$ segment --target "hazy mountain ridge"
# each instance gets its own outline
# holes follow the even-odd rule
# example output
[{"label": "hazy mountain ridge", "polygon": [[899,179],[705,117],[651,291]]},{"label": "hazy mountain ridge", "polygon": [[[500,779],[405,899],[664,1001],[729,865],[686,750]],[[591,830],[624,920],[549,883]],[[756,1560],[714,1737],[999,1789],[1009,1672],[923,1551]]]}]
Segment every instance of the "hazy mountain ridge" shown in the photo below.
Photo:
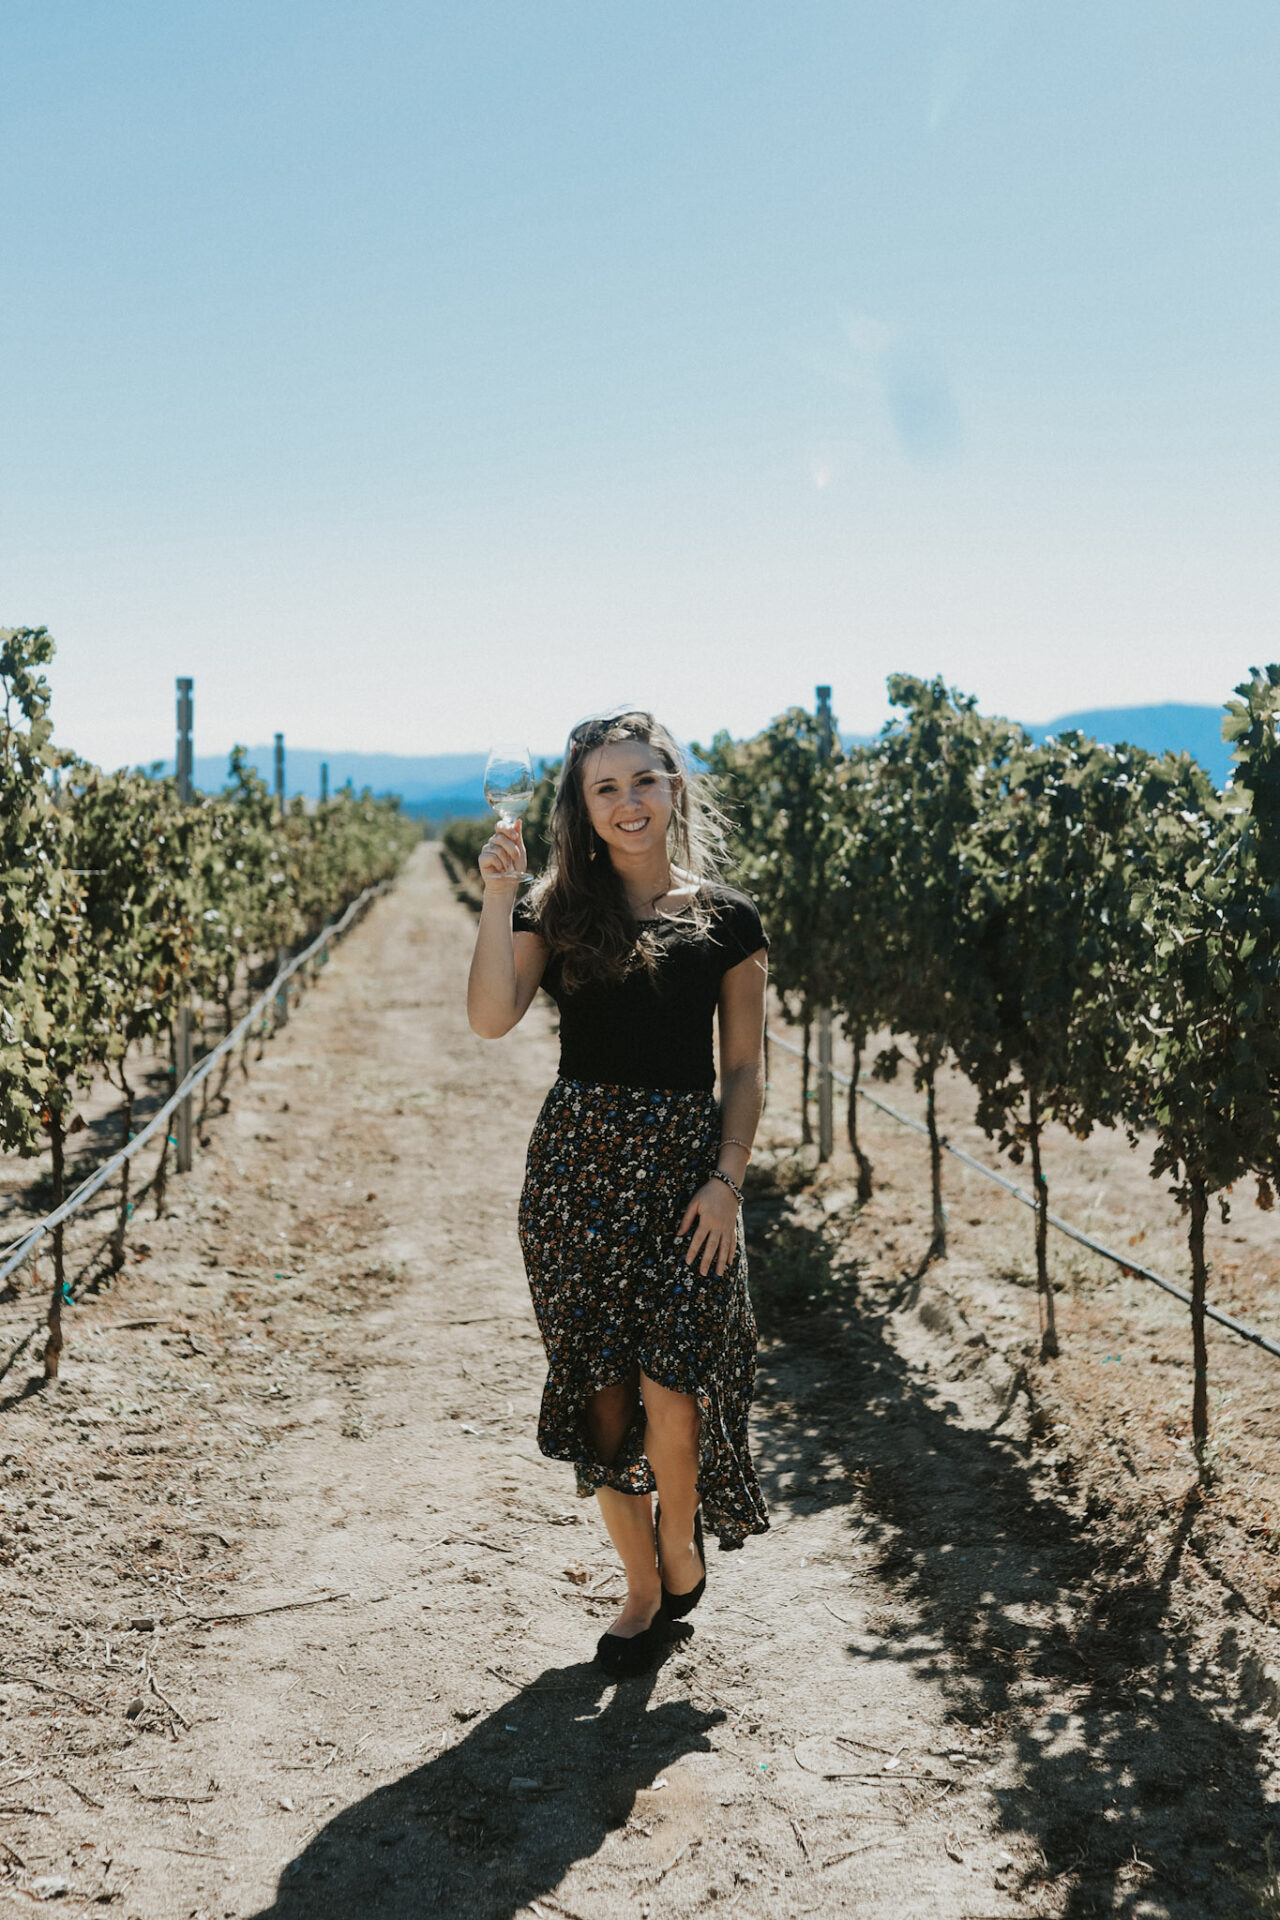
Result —
[{"label": "hazy mountain ridge", "polygon": [[[1074,730],[1105,744],[1134,746],[1158,754],[1168,751],[1189,753],[1202,765],[1220,788],[1225,786],[1233,769],[1229,750],[1221,736],[1224,708],[1171,703],[1154,706],[1081,710],[1044,723],[1021,723],[1036,743]],[[846,745],[869,744],[876,735],[841,733]]]},{"label": "hazy mountain ridge", "polygon": [[1204,767],[1220,788],[1226,785],[1232,769],[1230,752],[1222,737],[1223,708],[1169,703],[1143,707],[1086,710],[1065,715],[1044,725],[1028,725],[1027,730],[1036,741],[1075,730],[1112,745],[1123,743],[1159,754],[1167,750],[1189,753]]},{"label": "hazy mountain ridge", "polygon": [[[331,791],[350,779],[358,790],[367,786],[377,793],[398,793],[411,811],[436,818],[486,812],[481,785],[486,754],[482,752],[419,756],[296,748],[286,750],[286,790],[318,798],[321,763],[328,762]],[[1110,744],[1126,743],[1158,753],[1167,750],[1191,752],[1220,786],[1225,785],[1231,769],[1229,752],[1221,737],[1222,708],[1170,703],[1150,706],[1083,710],[1026,728],[1036,741],[1074,729]],[[198,756],[193,767],[196,787],[214,791],[225,783],[229,756]],[[274,757],[272,745],[249,747],[247,757],[270,786],[274,780]],[[847,742],[864,741],[873,736],[844,735]]]},{"label": "hazy mountain ridge", "polygon": [[[289,794],[301,793],[314,800],[319,797],[321,764],[328,764],[330,792],[350,781],[358,791],[368,787],[376,793],[397,793],[409,809],[437,816],[475,814],[485,810],[481,783],[487,756],[484,752],[417,756],[286,747],[285,785]],[[204,791],[216,790],[226,783],[230,756],[195,756],[193,769],[194,785]],[[270,786],[274,785],[274,747],[261,745],[247,748],[246,759]],[[165,762],[165,772],[173,772],[173,760]]]}]

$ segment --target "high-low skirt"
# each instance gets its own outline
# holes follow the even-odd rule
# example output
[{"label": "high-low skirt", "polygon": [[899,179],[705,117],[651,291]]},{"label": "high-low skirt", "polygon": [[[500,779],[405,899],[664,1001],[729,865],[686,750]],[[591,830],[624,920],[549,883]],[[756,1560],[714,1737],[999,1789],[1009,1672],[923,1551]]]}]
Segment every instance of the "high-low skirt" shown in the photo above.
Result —
[{"label": "high-low skirt", "polygon": [[726,1550],[768,1527],[766,1508],[749,1453],[748,1422],[755,1377],[756,1336],[740,1217],[734,1258],[721,1275],[684,1264],[690,1237],[676,1234],[685,1207],[716,1165],[721,1135],[719,1107],[711,1092],[650,1089],[559,1079],[549,1091],[532,1134],[519,1213],[520,1241],[548,1365],[537,1433],[542,1453],[574,1464],[580,1493],[604,1486],[637,1496],[656,1490],[645,1451],[643,1404],[612,1463],[604,1466],[595,1455],[583,1415],[593,1393],[641,1373],[665,1387],[695,1397],[701,1410],[698,1487],[706,1527]]}]

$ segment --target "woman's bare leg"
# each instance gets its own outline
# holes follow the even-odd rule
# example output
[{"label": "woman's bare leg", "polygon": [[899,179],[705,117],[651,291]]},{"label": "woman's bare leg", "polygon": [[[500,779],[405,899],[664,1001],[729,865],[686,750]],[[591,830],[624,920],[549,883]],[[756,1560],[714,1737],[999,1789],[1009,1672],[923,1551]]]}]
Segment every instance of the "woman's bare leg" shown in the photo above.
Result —
[{"label": "woman's bare leg", "polygon": [[[620,1615],[607,1631],[623,1638],[632,1638],[649,1627],[661,1603],[661,1582],[657,1571],[651,1496],[628,1495],[611,1488],[597,1488],[597,1498],[609,1535],[621,1560],[627,1578],[627,1597]],[[637,1399],[637,1383],[633,1380],[607,1387],[596,1394],[586,1409],[586,1421],[597,1458],[606,1465],[613,1460],[634,1416]]]},{"label": "woman's bare leg", "polygon": [[646,1415],[645,1451],[657,1480],[660,1511],[659,1551],[661,1559],[661,1581],[674,1595],[689,1592],[706,1573],[694,1542],[694,1521],[698,1505],[697,1481],[700,1414],[695,1397],[675,1392],[641,1375],[641,1389]]},{"label": "woman's bare leg", "polygon": [[652,1501],[650,1496],[627,1495],[610,1488],[599,1488],[597,1496],[606,1526],[624,1567],[627,1581],[627,1597],[621,1612],[607,1631],[620,1637],[629,1638],[643,1631],[651,1624],[661,1605],[661,1583],[656,1563]]}]

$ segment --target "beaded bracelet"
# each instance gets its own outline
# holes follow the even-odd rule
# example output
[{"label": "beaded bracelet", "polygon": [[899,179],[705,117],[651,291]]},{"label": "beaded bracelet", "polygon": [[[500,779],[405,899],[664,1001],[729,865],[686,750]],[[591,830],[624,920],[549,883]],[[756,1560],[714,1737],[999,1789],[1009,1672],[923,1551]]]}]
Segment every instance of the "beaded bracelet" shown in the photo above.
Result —
[{"label": "beaded bracelet", "polygon": [[743,1203],[743,1189],[723,1170],[717,1168],[712,1170],[711,1177],[719,1180],[728,1185],[733,1192],[739,1204]]},{"label": "beaded bracelet", "polygon": [[750,1157],[753,1150],[751,1144],[745,1141],[731,1137],[723,1139],[720,1143],[721,1148],[728,1146],[734,1146],[741,1147]]}]

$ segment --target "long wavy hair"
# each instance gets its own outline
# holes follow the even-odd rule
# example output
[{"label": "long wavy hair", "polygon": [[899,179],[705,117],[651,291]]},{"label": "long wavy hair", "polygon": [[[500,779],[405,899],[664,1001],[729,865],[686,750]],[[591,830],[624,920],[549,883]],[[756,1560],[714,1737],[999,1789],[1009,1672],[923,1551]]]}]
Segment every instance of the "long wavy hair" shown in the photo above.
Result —
[{"label": "long wavy hair", "polygon": [[[724,860],[723,824],[702,777],[693,771],[672,733],[644,709],[623,709],[582,721],[570,732],[549,819],[550,861],[529,896],[543,940],[560,962],[562,982],[571,992],[592,980],[618,981],[640,966],[653,971],[661,953],[652,929],[640,923],[630,909],[623,883],[591,822],[584,790],[585,761],[599,748],[632,740],[651,747],[671,776],[673,807],[666,840],[670,863],[693,875],[700,889],[720,871]],[[695,895],[688,918],[691,927],[705,931],[711,919],[701,893]]]}]

